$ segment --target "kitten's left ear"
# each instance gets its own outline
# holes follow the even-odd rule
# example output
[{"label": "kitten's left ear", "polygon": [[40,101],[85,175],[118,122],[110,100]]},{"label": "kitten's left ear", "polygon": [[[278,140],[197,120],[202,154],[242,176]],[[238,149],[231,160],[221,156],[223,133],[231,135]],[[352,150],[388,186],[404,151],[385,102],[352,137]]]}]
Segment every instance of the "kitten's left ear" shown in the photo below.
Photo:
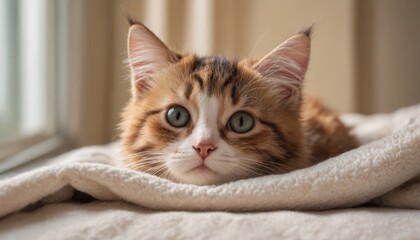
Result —
[{"label": "kitten's left ear", "polygon": [[260,61],[256,63],[253,67],[256,70],[268,81],[272,82],[273,86],[276,86],[280,100],[287,103],[294,104],[299,104],[301,97],[301,90],[305,74],[308,66],[310,53],[310,37],[311,29],[309,29],[292,37],[287,40],[261,59]]},{"label": "kitten's left ear", "polygon": [[128,52],[130,67],[131,67],[132,89],[133,96],[141,95],[151,84],[156,73],[171,63],[176,62],[176,54],[172,51],[154,34],[146,27],[142,24],[136,23],[130,27],[128,38]]}]

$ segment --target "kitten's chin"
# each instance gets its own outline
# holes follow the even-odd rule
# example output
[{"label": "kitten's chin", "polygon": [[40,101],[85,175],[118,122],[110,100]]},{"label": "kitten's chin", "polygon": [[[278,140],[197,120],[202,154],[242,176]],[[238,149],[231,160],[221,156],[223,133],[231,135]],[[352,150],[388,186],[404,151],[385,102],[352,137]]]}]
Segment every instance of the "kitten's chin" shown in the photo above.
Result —
[{"label": "kitten's chin", "polygon": [[211,169],[203,165],[196,167],[184,173],[172,174],[174,177],[173,181],[180,183],[192,184],[197,185],[216,185],[221,184],[227,182],[219,175]]}]

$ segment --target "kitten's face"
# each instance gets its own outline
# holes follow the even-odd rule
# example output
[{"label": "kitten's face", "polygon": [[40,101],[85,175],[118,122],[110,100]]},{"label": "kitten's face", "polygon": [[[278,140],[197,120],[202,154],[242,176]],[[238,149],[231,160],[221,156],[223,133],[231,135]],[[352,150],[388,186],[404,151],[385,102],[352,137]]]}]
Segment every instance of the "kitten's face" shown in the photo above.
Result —
[{"label": "kitten's face", "polygon": [[[129,39],[130,64],[132,68],[133,96],[124,113],[122,140],[126,156],[125,163],[128,167],[170,179],[174,181],[201,185],[208,184],[218,184],[240,179],[275,173],[282,173],[306,166],[302,132],[299,119],[300,86],[304,72],[296,59],[293,64],[277,68],[277,59],[273,60],[269,56],[255,63],[247,60],[230,61],[222,57],[198,57],[194,55],[177,55],[170,50],[142,25],[134,25],[131,29]],[[280,72],[283,76],[279,85],[273,77]],[[283,64],[291,62],[283,59]],[[307,61],[302,64],[306,68]]]}]

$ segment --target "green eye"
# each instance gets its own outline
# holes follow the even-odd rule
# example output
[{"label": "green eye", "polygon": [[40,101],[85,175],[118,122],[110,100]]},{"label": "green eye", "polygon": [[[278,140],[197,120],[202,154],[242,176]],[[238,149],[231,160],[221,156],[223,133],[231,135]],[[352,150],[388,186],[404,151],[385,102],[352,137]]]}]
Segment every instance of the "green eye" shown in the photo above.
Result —
[{"label": "green eye", "polygon": [[166,119],[169,124],[174,127],[179,128],[184,127],[188,124],[190,117],[189,113],[184,107],[178,106],[173,106],[167,111],[166,115]]},{"label": "green eye", "polygon": [[254,119],[252,115],[248,113],[243,111],[239,111],[232,115],[229,120],[228,123],[231,130],[237,133],[245,133],[249,131],[253,128],[254,124]]}]

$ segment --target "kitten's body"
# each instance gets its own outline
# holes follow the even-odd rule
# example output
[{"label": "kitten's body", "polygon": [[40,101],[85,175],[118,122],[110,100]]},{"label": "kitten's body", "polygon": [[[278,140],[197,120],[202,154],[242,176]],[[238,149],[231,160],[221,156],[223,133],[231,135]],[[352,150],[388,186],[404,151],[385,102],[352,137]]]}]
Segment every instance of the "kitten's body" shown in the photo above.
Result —
[{"label": "kitten's body", "polygon": [[[340,121],[335,113],[327,109],[316,100],[301,97],[301,88],[309,57],[309,32],[298,34],[262,59],[257,60],[247,59],[232,61],[219,56],[199,57],[193,54],[180,55],[170,50],[146,28],[140,24],[135,24],[130,28],[129,43],[129,56],[132,69],[132,97],[123,114],[122,131],[122,140],[125,157],[124,162],[128,167],[180,182],[199,184],[218,184],[239,179],[269,174],[284,173],[309,166],[357,146],[348,130]],[[186,115],[188,122],[182,122]]]}]

